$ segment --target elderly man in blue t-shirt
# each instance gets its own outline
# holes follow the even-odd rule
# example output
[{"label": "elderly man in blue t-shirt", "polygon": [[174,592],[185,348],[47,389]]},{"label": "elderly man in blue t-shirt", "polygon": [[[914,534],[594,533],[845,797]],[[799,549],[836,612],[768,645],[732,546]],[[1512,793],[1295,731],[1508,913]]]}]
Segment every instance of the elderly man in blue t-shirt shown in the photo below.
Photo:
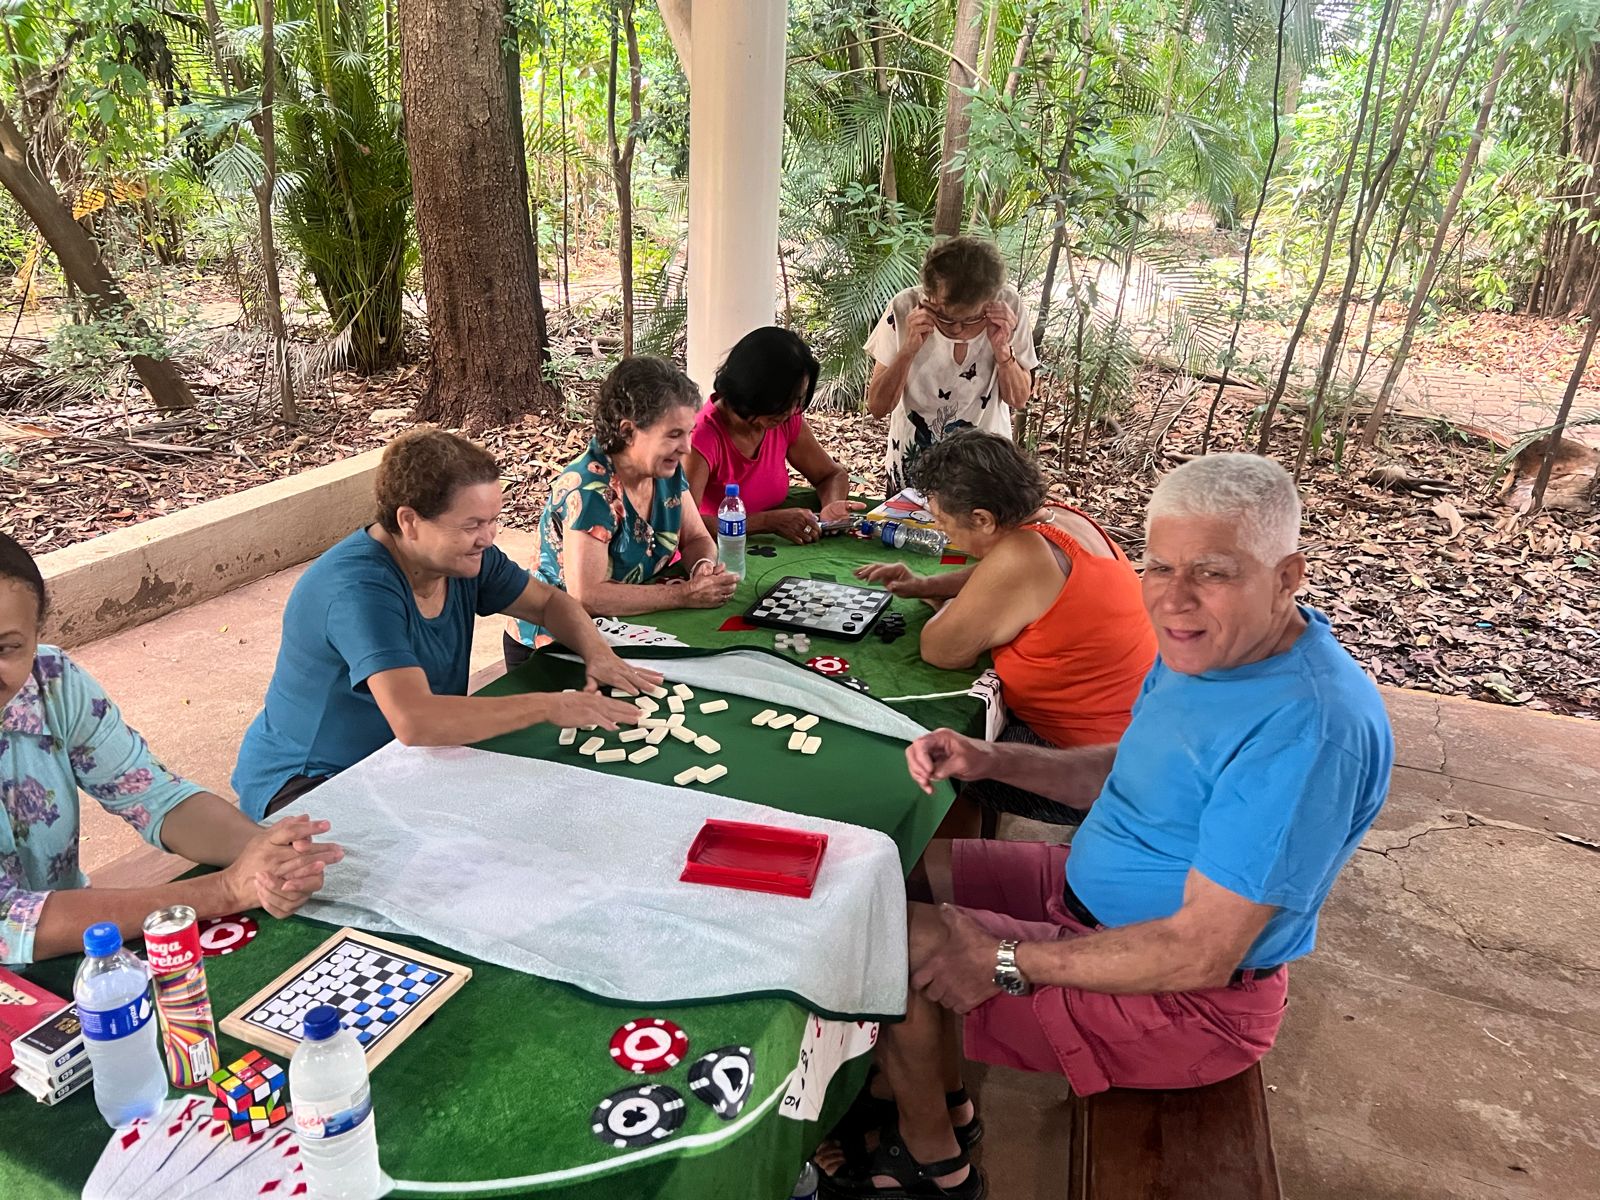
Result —
[{"label": "elderly man in blue t-shirt", "polygon": [[965,1154],[981,1128],[960,1083],[961,1033],[967,1058],[1028,1070],[1061,1072],[1080,1096],[1115,1086],[1161,1088],[1205,1085],[1255,1063],[1273,1044],[1287,998],[1287,963],[1312,951],[1320,906],[1385,799],[1393,757],[1392,733],[1377,689],[1335,638],[1325,615],[1294,602],[1306,568],[1297,546],[1301,506],[1292,481],[1278,464],[1252,455],[1228,454],[1194,459],[1163,478],[1149,501],[1142,591],[1160,650],[1119,745],[1068,749],[979,742],[945,729],[926,735],[908,749],[909,772],[925,789],[938,779],[999,780],[1089,812],[1071,845],[963,840],[931,844],[911,888],[939,904],[911,905],[911,991],[906,1022],[884,1028],[877,1085],[898,1105],[897,1132],[886,1133],[871,1164],[829,1180],[830,1194],[893,1197],[932,1181],[953,1197],[981,1196],[984,1182]]}]

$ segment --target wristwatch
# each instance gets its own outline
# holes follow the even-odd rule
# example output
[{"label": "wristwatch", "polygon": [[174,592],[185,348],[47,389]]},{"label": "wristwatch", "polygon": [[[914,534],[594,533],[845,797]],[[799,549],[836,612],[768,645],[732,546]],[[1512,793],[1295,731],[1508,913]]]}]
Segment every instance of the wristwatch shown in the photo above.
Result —
[{"label": "wristwatch", "polygon": [[1032,986],[1022,974],[1017,964],[1016,953],[1019,943],[1014,940],[1002,940],[998,946],[993,982],[1010,996],[1026,996],[1032,993]]}]

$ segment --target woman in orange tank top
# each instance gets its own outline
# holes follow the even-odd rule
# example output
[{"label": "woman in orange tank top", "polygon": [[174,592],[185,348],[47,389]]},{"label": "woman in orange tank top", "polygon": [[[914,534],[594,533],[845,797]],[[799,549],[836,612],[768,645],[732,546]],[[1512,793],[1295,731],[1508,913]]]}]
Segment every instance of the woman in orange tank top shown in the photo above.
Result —
[{"label": "woman in orange tank top", "polygon": [[[1141,600],[1139,578],[1123,551],[1093,520],[1074,508],[1046,504],[1046,485],[1036,466],[1008,438],[968,430],[926,449],[917,466],[920,485],[945,534],[979,563],[965,570],[927,577],[917,576],[902,564],[875,564],[856,572],[861,579],[881,583],[897,595],[924,598],[940,608],[921,633],[921,655],[930,665],[965,668],[990,652],[1012,720],[1001,738],[1065,747],[1117,743],[1131,718],[1131,709],[1156,655],[1156,641]],[[984,805],[1055,823],[1078,823],[1083,813],[1019,790],[985,782],[963,793]]]}]

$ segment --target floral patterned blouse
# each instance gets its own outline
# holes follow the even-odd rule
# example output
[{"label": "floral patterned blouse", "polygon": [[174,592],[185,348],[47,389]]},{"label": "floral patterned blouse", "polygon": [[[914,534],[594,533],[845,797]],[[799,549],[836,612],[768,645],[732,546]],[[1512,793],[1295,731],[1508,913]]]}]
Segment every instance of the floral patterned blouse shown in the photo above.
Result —
[{"label": "floral patterned blouse", "polygon": [[137,829],[146,841],[159,848],[162,820],[178,803],[205,789],[168,771],[152,754],[144,739],[125,723],[119,711],[93,679],[58,647],[39,645],[30,678],[0,714],[0,802],[7,819],[0,827],[0,962],[11,965],[31,962],[35,928],[49,891],[88,886],[79,864],[80,789]]},{"label": "floral patterned blouse", "polygon": [[[637,513],[621,488],[616,485],[612,463],[598,442],[592,440],[586,452],[562,470],[550,487],[550,496],[540,518],[535,568],[541,581],[565,590],[562,556],[565,534],[580,531],[608,545],[611,581],[634,584],[647,582],[677,558],[684,499],[694,502],[682,466],[671,477],[655,479],[649,512]],[[508,631],[527,646],[539,647],[552,640],[546,630],[530,622],[513,620]]]}]

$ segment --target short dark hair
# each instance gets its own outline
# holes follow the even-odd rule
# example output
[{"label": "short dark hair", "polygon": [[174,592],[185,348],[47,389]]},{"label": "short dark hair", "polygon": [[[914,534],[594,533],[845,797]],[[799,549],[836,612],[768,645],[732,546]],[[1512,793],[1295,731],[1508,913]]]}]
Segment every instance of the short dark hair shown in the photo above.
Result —
[{"label": "short dark hair", "polygon": [[46,587],[41,573],[35,561],[28,551],[8,535],[0,532],[0,578],[20,583],[33,592],[37,603],[37,615],[41,624],[48,608],[48,599]]},{"label": "short dark hair", "polygon": [[458,488],[499,481],[500,473],[496,459],[486,450],[467,439],[436,428],[408,430],[389,443],[380,460],[375,485],[379,524],[392,535],[400,532],[397,514],[400,507],[409,507],[426,519],[434,519],[449,509]]},{"label": "short dark hair", "polygon": [[1005,265],[998,248],[993,242],[970,236],[957,236],[934,244],[926,254],[920,273],[925,293],[938,293],[949,305],[964,306],[990,300],[1005,282]]},{"label": "short dark hair", "polygon": [[670,408],[682,405],[698,408],[700,400],[699,390],[683,371],[667,360],[646,355],[622,359],[601,384],[593,413],[595,437],[606,454],[613,454],[627,447],[629,440],[621,425],[627,420],[637,429],[647,428],[659,421]]},{"label": "short dark hair", "polygon": [[938,442],[923,451],[915,461],[913,472],[916,486],[926,494],[937,498],[942,509],[963,520],[980,508],[989,512],[1001,528],[1019,525],[1044,505],[1049,491],[1038,466],[1007,437],[976,430],[964,430]]},{"label": "short dark hair", "polygon": [[742,418],[774,416],[790,412],[797,385],[803,378],[806,382],[805,397],[799,407],[802,412],[809,407],[820,373],[820,365],[803,339],[791,330],[770,326],[757,329],[744,336],[730,351],[715,375],[713,389],[733,413]]}]

